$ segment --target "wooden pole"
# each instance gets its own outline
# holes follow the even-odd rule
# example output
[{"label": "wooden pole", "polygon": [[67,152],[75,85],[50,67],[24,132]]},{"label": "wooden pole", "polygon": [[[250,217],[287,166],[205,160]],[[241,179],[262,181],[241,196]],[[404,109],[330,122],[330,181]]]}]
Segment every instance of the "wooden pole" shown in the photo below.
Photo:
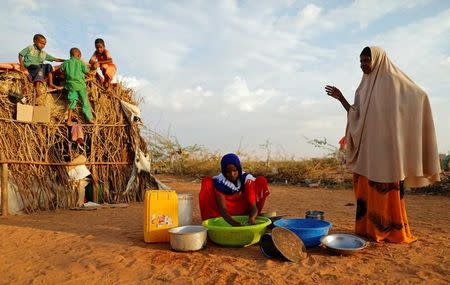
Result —
[{"label": "wooden pole", "polygon": [[[7,216],[8,214],[8,165],[5,163],[1,165],[2,172],[1,170],[1,194],[2,194],[1,198],[1,202],[2,216]],[[0,157],[3,161],[4,159],[4,154],[2,153],[1,152]]]},{"label": "wooden pole", "polygon": [[68,166],[89,165],[130,165],[134,163],[132,162],[77,162],[79,163],[54,162],[56,163],[50,162],[26,161],[12,160],[4,160],[0,159],[0,164],[24,164],[35,165],[56,166]]},{"label": "wooden pole", "polygon": [[[93,163],[91,171],[93,185],[92,190],[93,188],[93,202],[98,203],[98,193],[99,185],[98,172],[97,165]],[[90,161],[91,161],[95,163],[96,161],[96,143],[98,140],[97,135],[98,137],[98,127],[97,122],[95,122],[91,139],[91,157]],[[96,111],[96,116],[100,115]]]}]

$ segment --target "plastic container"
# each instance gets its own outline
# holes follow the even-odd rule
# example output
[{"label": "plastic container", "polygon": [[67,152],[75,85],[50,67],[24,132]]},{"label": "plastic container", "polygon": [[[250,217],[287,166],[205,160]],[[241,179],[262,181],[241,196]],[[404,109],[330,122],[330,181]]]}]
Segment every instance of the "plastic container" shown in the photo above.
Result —
[{"label": "plastic container", "polygon": [[[222,217],[210,219],[203,221],[202,225],[208,229],[208,236],[214,243],[225,246],[242,247],[258,243],[261,237],[265,232],[267,226],[271,224],[271,222],[269,218],[259,216],[255,219],[257,224],[253,225],[234,227],[228,224]],[[239,222],[244,223],[248,221],[248,216],[233,216],[233,219]]]},{"label": "plastic container", "polygon": [[192,207],[193,201],[193,196],[192,194],[184,193],[179,193],[177,194],[178,198],[178,216],[179,226],[185,226],[190,225],[192,224],[193,206]]},{"label": "plastic container", "polygon": [[307,248],[313,247],[319,245],[321,237],[327,235],[329,230],[332,225],[330,222],[321,220],[313,219],[280,219],[273,224],[277,227],[281,227],[286,228],[290,230],[300,237],[303,242]]},{"label": "plastic container", "polygon": [[144,205],[144,241],[148,243],[165,242],[169,242],[169,234],[168,230],[178,226],[178,198],[175,191],[159,190],[149,190],[145,192]]},{"label": "plastic container", "polygon": [[285,259],[283,255],[281,253],[276,247],[273,242],[271,233],[266,233],[261,236],[260,243],[259,241],[260,250],[263,254],[264,255],[269,258],[280,259]]}]

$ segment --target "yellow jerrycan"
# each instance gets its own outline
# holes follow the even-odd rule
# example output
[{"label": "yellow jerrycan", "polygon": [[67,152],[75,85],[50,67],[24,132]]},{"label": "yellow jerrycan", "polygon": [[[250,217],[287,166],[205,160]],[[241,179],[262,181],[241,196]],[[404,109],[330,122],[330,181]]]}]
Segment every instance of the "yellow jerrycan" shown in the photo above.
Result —
[{"label": "yellow jerrycan", "polygon": [[178,199],[176,191],[158,190],[147,190],[145,194],[144,203],[144,241],[148,243],[169,242],[169,235],[168,230],[178,226]]}]

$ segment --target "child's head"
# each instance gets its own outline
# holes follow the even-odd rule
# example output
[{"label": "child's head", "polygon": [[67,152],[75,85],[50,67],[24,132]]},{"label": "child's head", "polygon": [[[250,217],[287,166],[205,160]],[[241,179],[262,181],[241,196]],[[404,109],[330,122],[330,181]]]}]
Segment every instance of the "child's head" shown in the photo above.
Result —
[{"label": "child's head", "polygon": [[72,57],[81,58],[81,52],[78,48],[74,47],[70,49],[70,56]]},{"label": "child's head", "polygon": [[242,169],[240,161],[238,156],[232,153],[230,153],[222,157],[221,164],[221,169],[222,173],[228,180],[232,182],[236,182],[240,177],[242,173]]},{"label": "child's head", "polygon": [[225,168],[224,175],[227,179],[228,180],[232,182],[236,182],[238,180],[239,176],[239,172],[237,167],[233,164],[227,164]]},{"label": "child's head", "polygon": [[41,34],[35,34],[33,38],[33,41],[36,47],[40,50],[41,50],[45,47],[46,43],[46,38]]},{"label": "child's head", "polygon": [[95,47],[97,52],[99,53],[103,53],[105,49],[105,44],[103,39],[99,38],[98,37],[95,41]]}]

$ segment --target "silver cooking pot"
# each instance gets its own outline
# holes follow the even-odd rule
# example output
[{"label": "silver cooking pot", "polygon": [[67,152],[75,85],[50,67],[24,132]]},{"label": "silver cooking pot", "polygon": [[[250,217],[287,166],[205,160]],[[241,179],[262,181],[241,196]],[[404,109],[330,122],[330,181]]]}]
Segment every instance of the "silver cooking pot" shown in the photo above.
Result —
[{"label": "silver cooking pot", "polygon": [[189,226],[184,226],[173,228],[169,230],[170,242],[171,248],[176,251],[197,251],[201,249],[206,245],[207,235],[207,228],[199,225],[187,225]]}]

